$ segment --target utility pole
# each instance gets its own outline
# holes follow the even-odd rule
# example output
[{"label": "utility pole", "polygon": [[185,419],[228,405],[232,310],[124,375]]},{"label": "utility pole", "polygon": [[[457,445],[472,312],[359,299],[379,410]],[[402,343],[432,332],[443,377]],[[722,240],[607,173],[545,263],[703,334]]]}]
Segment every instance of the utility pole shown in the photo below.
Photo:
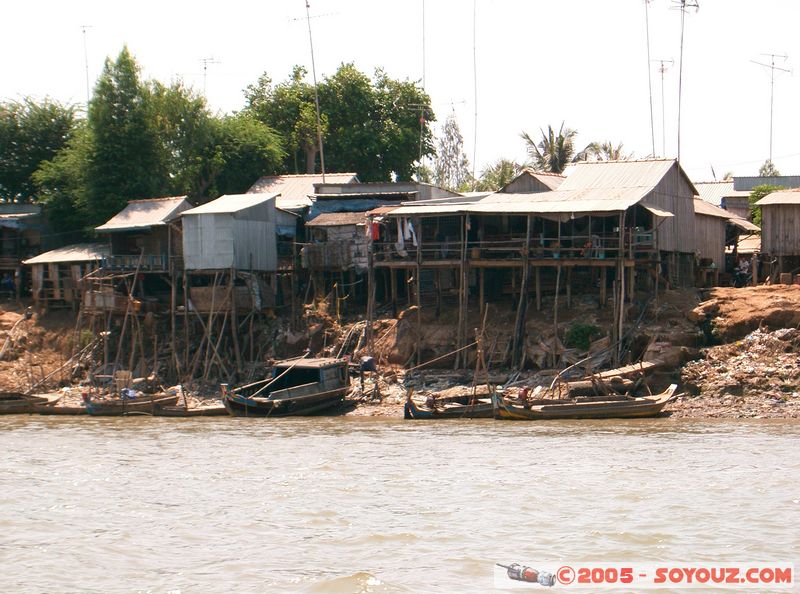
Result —
[{"label": "utility pole", "polygon": [[770,69],[770,113],[769,136],[769,162],[772,163],[773,151],[773,122],[774,100],[774,79],[776,70],[790,74],[791,70],[779,67],[775,65],[776,58],[780,58],[785,62],[788,58],[787,54],[761,53],[761,55],[766,56],[770,58],[770,63],[766,64],[758,61],[750,60],[755,64]]}]

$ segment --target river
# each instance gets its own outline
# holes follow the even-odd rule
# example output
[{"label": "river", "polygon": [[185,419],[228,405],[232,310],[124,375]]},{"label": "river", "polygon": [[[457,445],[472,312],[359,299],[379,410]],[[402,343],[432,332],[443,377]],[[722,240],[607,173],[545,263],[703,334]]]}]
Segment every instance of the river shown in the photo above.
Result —
[{"label": "river", "polygon": [[494,589],[494,563],[552,561],[720,562],[793,561],[800,557],[800,423],[788,421],[695,421],[666,419],[619,421],[544,422],[458,421],[420,422],[367,418],[195,419],[4,416],[0,423],[0,592],[486,592]]}]

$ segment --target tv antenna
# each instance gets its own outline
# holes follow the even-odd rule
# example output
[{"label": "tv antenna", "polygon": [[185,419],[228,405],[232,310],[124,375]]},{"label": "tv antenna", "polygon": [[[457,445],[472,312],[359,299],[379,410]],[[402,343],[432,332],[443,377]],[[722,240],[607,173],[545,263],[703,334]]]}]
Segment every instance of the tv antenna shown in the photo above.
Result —
[{"label": "tv antenna", "polygon": [[[311,56],[313,81],[314,85],[314,94],[316,114],[317,136],[320,151],[320,155],[322,182],[325,183],[325,167],[323,143],[321,131],[321,121],[315,64],[313,42],[311,26],[310,5],[308,0],[305,3]],[[313,162],[312,164],[312,172],[313,170]]]},{"label": "tv antenna", "polygon": [[773,147],[773,120],[774,98],[774,85],[775,71],[777,70],[782,72],[791,73],[791,70],[777,66],[775,65],[776,59],[780,59],[784,62],[789,59],[787,54],[762,53],[761,55],[770,58],[770,64],[751,60],[755,64],[770,69],[770,118],[769,141],[769,162],[772,163]]},{"label": "tv antenna", "polygon": [[477,71],[477,51],[476,47],[477,41],[477,0],[473,0],[473,71],[474,93],[474,127],[473,150],[472,185],[472,189],[475,190],[476,178],[477,145],[478,129],[478,94]]},{"label": "tv antenna", "polygon": [[206,97],[206,90],[207,76],[208,66],[211,64],[221,64],[213,57],[209,57],[207,58],[203,58],[199,60],[203,65],[203,96]]},{"label": "tv antenna", "polygon": [[92,25],[80,25],[82,32],[84,53],[85,69],[86,94],[87,98],[86,103],[87,109],[87,113],[90,100],[89,68],[88,58],[87,39],[87,29],[92,28]]},{"label": "tv antenna", "polygon": [[682,95],[682,79],[684,44],[685,17],[687,10],[699,11],[699,0],[673,0],[677,5],[676,7],[680,10],[681,16],[680,54],[679,63],[678,107],[677,124],[677,160],[680,161],[681,137],[681,117]]},{"label": "tv antenna", "polygon": [[660,63],[658,68],[661,78],[661,102],[662,124],[662,156],[666,158],[665,124],[665,94],[664,90],[665,88],[664,81],[666,72],[675,62],[671,59],[653,59],[652,62]]},{"label": "tv antenna", "polygon": [[649,96],[650,118],[652,148],[652,154],[655,158],[655,140],[654,129],[653,106],[652,84],[651,75],[651,68],[650,64],[651,60],[650,53],[649,15],[649,3],[653,0],[644,0],[646,29],[647,54],[648,66],[648,82]]}]

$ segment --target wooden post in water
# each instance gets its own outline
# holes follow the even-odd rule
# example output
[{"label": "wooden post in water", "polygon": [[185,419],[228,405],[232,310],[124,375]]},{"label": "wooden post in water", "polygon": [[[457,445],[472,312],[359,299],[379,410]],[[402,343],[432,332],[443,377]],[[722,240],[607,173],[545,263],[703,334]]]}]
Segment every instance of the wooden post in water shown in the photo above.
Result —
[{"label": "wooden post in water", "polygon": [[369,353],[372,354],[374,349],[373,338],[373,329],[375,290],[374,250],[374,244],[372,231],[373,219],[371,216],[367,219],[370,231],[367,247],[368,267],[367,296],[367,321],[365,329],[365,341]]},{"label": "wooden post in water", "polygon": [[231,334],[238,373],[241,373],[243,368],[238,336],[239,331],[237,314],[235,285],[236,269],[231,267],[229,273],[229,288],[230,308],[231,322],[230,326],[231,330]]}]

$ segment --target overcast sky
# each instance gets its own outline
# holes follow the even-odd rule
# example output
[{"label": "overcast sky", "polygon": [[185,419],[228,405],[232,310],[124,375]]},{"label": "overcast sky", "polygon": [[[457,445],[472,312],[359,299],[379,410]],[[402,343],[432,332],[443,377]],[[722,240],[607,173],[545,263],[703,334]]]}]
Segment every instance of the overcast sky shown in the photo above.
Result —
[{"label": "overcast sky", "polygon": [[[473,0],[310,0],[318,78],[333,73],[341,62],[353,62],[367,74],[382,66],[391,77],[423,81],[423,5],[425,28],[425,85],[440,123],[453,109],[464,137],[466,154],[480,169],[499,158],[526,159],[521,130],[538,136],[539,128],[562,123],[578,130],[579,149],[591,141],[621,142],[639,158],[652,154],[652,145],[644,0],[477,0],[477,151],[473,142],[476,105],[473,72]],[[286,78],[296,63],[311,67],[304,0],[195,2],[141,0],[135,3],[42,0],[6,3],[3,10],[4,29],[0,41],[0,100],[18,99],[28,95],[78,103],[86,102],[86,66],[82,25],[88,25],[85,36],[91,87],[107,56],[115,57],[126,43],[148,76],[166,82],[179,77],[202,93],[204,83],[202,58],[215,58],[207,68],[206,94],[211,107],[225,113],[242,108],[244,88],[265,71],[277,82]],[[704,181],[731,171],[738,175],[754,175],[769,153],[770,71],[751,61],[770,62],[765,53],[789,54],[775,64],[790,71],[800,60],[800,36],[796,35],[800,4],[793,0],[699,0],[700,8],[685,15],[681,162],[694,181]],[[650,64],[656,154],[676,157],[680,12],[672,0],[651,0],[648,6],[652,59],[674,60],[664,76],[666,134],[662,136],[661,76],[657,63]],[[800,85],[795,74],[775,71],[773,161],[783,174],[800,174]]]}]

